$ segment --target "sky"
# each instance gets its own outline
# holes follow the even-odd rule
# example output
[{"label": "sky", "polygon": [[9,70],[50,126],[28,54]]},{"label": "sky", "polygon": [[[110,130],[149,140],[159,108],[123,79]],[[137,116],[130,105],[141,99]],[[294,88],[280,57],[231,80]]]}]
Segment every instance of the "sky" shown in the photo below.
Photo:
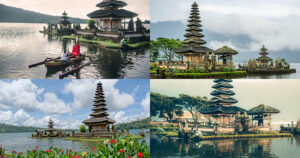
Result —
[{"label": "sky", "polygon": [[[276,108],[281,111],[281,113],[273,115],[272,118],[273,123],[278,125],[283,123],[286,124],[292,121],[296,121],[300,119],[299,110],[300,112],[300,89],[295,87],[300,87],[300,80],[287,79],[273,80],[269,79],[265,80],[249,79],[244,79],[240,80],[234,80],[231,84],[235,87],[231,90],[237,94],[232,97],[239,101],[238,103],[233,105],[249,110],[261,104],[264,104]],[[177,97],[181,94],[187,94],[193,96],[208,97],[208,99],[213,98],[210,94],[214,89],[212,87],[215,83],[210,79],[205,79],[201,80],[151,80],[151,87],[150,91],[160,93],[165,95]]]},{"label": "sky", "polygon": [[[99,9],[96,5],[101,2],[103,1],[101,0],[0,0],[0,3],[10,6],[21,8],[27,10],[34,11],[46,14],[53,15],[59,15],[59,16],[63,13],[64,9],[71,17],[88,18],[86,15],[89,13]],[[150,0],[121,0],[129,4],[123,9],[126,9],[134,12],[137,13],[142,20],[149,20],[150,18]]]},{"label": "sky", "polygon": [[[206,44],[211,48],[216,49],[224,45],[227,45],[240,51],[250,50],[256,52],[261,48],[262,44],[266,45],[271,51],[279,51],[283,50],[296,51],[300,50],[300,1],[296,0],[253,0],[249,1],[241,0],[191,0],[151,0],[151,22],[180,21],[186,24],[190,13],[191,5],[194,1],[198,2],[200,10],[200,14],[204,30],[230,37],[225,40],[215,39]],[[246,36],[251,40],[242,46],[239,45],[234,38],[238,38],[241,36]]]},{"label": "sky", "polygon": [[[23,126],[47,127],[50,118],[53,120],[56,128],[69,129],[78,129],[84,119],[88,119],[90,113],[92,108],[96,87],[99,80],[54,80],[0,80],[0,123]],[[149,108],[150,104],[149,84],[149,80],[135,80],[100,80],[102,83],[110,117],[118,123],[128,122],[139,119],[143,119],[150,116]]]}]

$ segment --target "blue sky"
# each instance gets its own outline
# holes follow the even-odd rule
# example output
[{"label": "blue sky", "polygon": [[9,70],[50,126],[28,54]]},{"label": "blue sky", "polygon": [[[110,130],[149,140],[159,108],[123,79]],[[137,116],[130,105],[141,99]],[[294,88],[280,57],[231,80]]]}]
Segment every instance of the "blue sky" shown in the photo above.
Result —
[{"label": "blue sky", "polygon": [[[0,80],[0,122],[8,124],[31,126],[45,127],[49,119],[52,118],[58,128],[78,128],[83,120],[87,119],[92,107],[96,85],[99,80],[4,80]],[[103,84],[104,90],[109,111],[111,118],[117,121],[117,123],[133,121],[133,120],[142,119],[149,116],[149,87],[149,80],[137,80],[129,79],[127,80],[100,80]]]}]

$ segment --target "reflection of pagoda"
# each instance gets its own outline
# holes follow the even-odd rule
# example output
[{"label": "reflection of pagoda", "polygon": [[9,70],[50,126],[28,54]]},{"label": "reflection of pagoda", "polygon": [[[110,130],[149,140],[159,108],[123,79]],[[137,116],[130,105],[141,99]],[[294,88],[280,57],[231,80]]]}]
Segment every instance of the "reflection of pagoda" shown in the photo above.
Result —
[{"label": "reflection of pagoda", "polygon": [[100,8],[100,9],[90,13],[87,16],[91,18],[92,19],[96,20],[98,26],[100,30],[104,30],[113,32],[117,32],[118,30],[123,29],[122,24],[122,20],[129,19],[131,19],[137,16],[137,14],[127,10],[120,8],[122,8],[128,5],[125,2],[117,0],[103,0],[102,2],[96,5],[96,6]]},{"label": "reflection of pagoda", "polygon": [[274,60],[266,55],[270,54],[267,52],[268,50],[269,49],[265,48],[264,44],[260,50],[260,53],[259,53],[261,56],[255,60],[258,61],[260,64],[261,65],[265,66],[269,64],[269,62],[271,62]]},{"label": "reflection of pagoda", "polygon": [[230,79],[217,79],[213,81],[216,83],[213,87],[215,90],[210,94],[214,96],[209,102],[212,105],[202,110],[201,111],[202,114],[205,114],[214,122],[225,125],[230,125],[232,126],[234,122],[233,119],[234,116],[239,113],[243,113],[247,110],[231,105],[239,102],[235,99],[230,97],[236,94],[234,92],[229,89],[233,88],[232,84],[228,84],[233,81]]},{"label": "reflection of pagoda", "polygon": [[109,110],[106,108],[106,104],[103,89],[102,84],[100,81],[97,85],[97,86],[94,103],[94,108],[91,110],[94,112],[89,115],[92,117],[82,122],[85,124],[89,127],[89,132],[110,132],[112,131],[110,125],[111,125],[116,122],[115,121],[108,118],[109,114],[105,111]]},{"label": "reflection of pagoda", "polygon": [[203,31],[201,27],[203,26],[199,23],[201,22],[199,14],[198,4],[196,2],[192,4],[192,8],[190,16],[188,22],[188,28],[186,29],[187,33],[184,35],[186,38],[182,43],[186,45],[174,51],[178,54],[186,56],[185,57],[185,62],[188,62],[197,64],[201,62],[202,60],[202,56],[203,56],[207,53],[212,53],[213,50],[202,45],[206,44],[206,41],[202,39],[204,36],[201,32]]}]

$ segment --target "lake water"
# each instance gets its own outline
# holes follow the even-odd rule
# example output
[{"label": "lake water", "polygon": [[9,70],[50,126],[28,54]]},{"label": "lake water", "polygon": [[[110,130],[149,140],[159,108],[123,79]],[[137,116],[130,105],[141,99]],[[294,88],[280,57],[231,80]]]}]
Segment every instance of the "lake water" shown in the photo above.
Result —
[{"label": "lake water", "polygon": [[[12,23],[0,23],[0,78],[37,78],[41,79],[46,78],[58,78],[59,74],[71,68],[66,68],[58,70],[49,70],[43,65],[29,69],[28,65],[42,61],[47,57],[54,58],[60,56],[61,53],[64,47],[72,51],[73,40],[61,40],[61,38],[56,36],[48,36],[38,32],[47,24],[34,24]],[[87,55],[91,56],[96,62],[81,69],[79,75],[71,75],[66,78],[149,78],[149,68],[150,54],[149,49],[142,48],[137,50],[125,51],[110,49],[99,48],[99,47],[88,44],[81,43],[81,52],[87,52]],[[88,62],[88,59],[82,62]]]},{"label": "lake water", "polygon": [[189,141],[185,141],[181,139],[162,137],[164,136],[151,135],[151,157],[170,158],[177,158],[181,157],[190,158],[239,158],[276,158],[280,157],[285,158],[294,158],[299,157],[300,153],[300,137],[286,138],[269,138],[247,139],[234,139],[236,140],[229,139],[225,140],[205,141],[195,142]]},{"label": "lake water", "polygon": [[[39,146],[41,150],[45,150],[50,148],[52,146],[60,148],[63,148],[64,150],[71,149],[74,151],[83,151],[87,149],[87,148],[91,148],[96,145],[97,145],[97,142],[92,142],[74,141],[64,140],[60,138],[43,139],[31,138],[32,133],[0,133],[0,144],[2,144],[4,149],[9,153],[11,153],[11,151],[15,150],[18,152],[24,152],[28,150],[32,150],[35,146]],[[150,134],[148,133],[144,139],[145,139],[147,144],[150,145]],[[130,133],[137,134],[141,131],[139,130],[130,130]],[[150,130],[146,130],[144,131],[148,131]]]}]

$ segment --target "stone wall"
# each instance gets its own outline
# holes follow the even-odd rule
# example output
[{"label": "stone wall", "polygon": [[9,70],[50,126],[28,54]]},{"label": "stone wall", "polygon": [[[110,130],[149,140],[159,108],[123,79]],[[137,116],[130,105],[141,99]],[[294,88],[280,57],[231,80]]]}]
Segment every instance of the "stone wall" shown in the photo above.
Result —
[{"label": "stone wall", "polygon": [[249,132],[266,132],[271,131],[271,127],[257,127],[253,128],[249,128]]},{"label": "stone wall", "polygon": [[218,127],[217,129],[217,133],[234,133],[234,128],[232,127],[222,128],[224,127]]}]

